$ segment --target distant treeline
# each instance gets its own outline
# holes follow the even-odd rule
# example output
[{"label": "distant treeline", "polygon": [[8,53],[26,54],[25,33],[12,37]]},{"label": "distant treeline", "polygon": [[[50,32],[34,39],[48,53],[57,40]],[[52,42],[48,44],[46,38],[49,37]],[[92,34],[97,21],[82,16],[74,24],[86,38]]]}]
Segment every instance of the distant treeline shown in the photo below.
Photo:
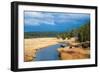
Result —
[{"label": "distant treeline", "polygon": [[77,37],[78,39],[78,41],[82,42],[86,41],[90,41],[90,24],[88,21],[88,23],[81,26],[79,27],[81,28],[72,29],[71,31],[61,32],[25,32],[24,34],[24,38],[31,38],[44,37],[57,37],[58,39],[61,38],[64,40],[64,39],[73,37]]},{"label": "distant treeline", "polygon": [[45,37],[55,37],[62,32],[25,32],[24,34],[24,38],[32,38]]},{"label": "distant treeline", "polygon": [[68,38],[68,39],[72,37],[77,37],[79,42],[91,41],[90,40],[90,22],[88,22],[88,23],[83,25],[79,28],[71,30],[72,31],[62,33],[58,35],[57,34],[57,38],[61,38],[64,39]]}]

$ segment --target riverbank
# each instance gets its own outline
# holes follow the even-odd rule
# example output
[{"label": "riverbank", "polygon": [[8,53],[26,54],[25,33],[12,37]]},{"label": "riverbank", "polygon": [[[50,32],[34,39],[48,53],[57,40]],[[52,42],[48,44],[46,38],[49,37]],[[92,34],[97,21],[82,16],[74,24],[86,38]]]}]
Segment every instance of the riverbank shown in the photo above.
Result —
[{"label": "riverbank", "polygon": [[36,58],[36,53],[38,49],[42,49],[42,48],[50,46],[55,44],[59,44],[58,43],[63,41],[63,40],[55,38],[32,38],[30,39],[24,39],[24,43],[25,41],[24,46],[25,44],[24,53],[24,61],[26,62],[34,60],[35,56]]},{"label": "riverbank", "polygon": [[60,57],[61,60],[68,60],[81,59],[86,59],[90,58],[90,49],[86,48],[85,49],[83,48],[73,48],[71,49],[67,47],[65,48],[59,48],[58,50]]},{"label": "riverbank", "polygon": [[80,59],[85,59],[90,58],[90,42],[89,41],[83,42],[79,42],[73,38],[72,38],[68,40],[67,41],[68,46],[67,47],[59,48],[58,50],[60,59],[63,60],[67,60]]}]

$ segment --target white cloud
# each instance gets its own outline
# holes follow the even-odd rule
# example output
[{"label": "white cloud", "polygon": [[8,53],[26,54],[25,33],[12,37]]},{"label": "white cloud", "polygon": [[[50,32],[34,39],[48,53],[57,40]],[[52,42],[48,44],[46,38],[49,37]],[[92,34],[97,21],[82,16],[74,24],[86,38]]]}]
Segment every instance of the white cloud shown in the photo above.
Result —
[{"label": "white cloud", "polygon": [[30,25],[36,26],[37,24],[37,26],[41,24],[54,25],[55,25],[54,16],[50,14],[45,13],[47,14],[40,12],[25,12],[25,24]]},{"label": "white cloud", "polygon": [[28,25],[32,25],[36,26],[40,25],[37,19],[25,19],[25,24]]},{"label": "white cloud", "polygon": [[30,11],[26,12],[28,11],[24,12],[26,18],[27,17],[38,17],[42,16],[40,12],[30,12],[32,11],[28,12]]}]

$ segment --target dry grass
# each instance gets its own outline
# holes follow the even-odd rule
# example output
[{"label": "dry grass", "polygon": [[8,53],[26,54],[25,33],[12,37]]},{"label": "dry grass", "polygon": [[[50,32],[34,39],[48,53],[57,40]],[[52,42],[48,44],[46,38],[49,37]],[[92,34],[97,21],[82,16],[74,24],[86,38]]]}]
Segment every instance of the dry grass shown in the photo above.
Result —
[{"label": "dry grass", "polygon": [[43,49],[41,48],[45,47],[56,44],[60,41],[62,41],[56,38],[33,38],[31,39],[26,39],[24,40],[25,44],[24,42],[25,46],[24,53],[24,60],[25,62],[34,60],[34,59],[36,56],[36,51],[39,49]]},{"label": "dry grass", "polygon": [[66,48],[62,48],[58,49],[58,50],[60,54],[60,59],[63,60],[67,60],[80,59],[85,59],[90,58],[90,50],[88,48],[87,50],[82,48],[72,48],[74,49]]}]

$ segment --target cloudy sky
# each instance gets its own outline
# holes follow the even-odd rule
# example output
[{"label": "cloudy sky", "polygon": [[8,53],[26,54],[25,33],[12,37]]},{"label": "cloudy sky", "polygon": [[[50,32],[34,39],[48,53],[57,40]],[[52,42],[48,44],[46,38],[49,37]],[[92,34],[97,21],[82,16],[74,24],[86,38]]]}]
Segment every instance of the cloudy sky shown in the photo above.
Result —
[{"label": "cloudy sky", "polygon": [[90,20],[90,15],[89,14],[85,14],[73,13],[64,13],[50,12],[43,12],[29,11],[25,11],[24,14],[24,28],[25,32],[47,32],[51,31],[60,32],[68,31],[72,29],[77,28],[82,25],[86,23]]}]

